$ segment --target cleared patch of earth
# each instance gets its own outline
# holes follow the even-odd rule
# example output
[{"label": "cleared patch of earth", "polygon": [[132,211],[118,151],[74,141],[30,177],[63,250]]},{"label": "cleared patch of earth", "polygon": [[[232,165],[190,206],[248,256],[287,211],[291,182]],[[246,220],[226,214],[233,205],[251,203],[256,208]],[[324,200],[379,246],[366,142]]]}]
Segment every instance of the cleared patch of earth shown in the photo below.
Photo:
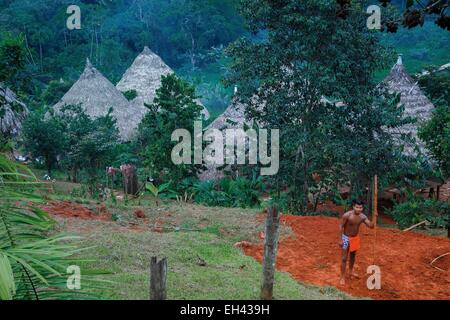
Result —
[{"label": "cleared patch of earth", "polygon": [[[361,277],[357,279],[348,279],[346,285],[340,287],[339,283],[341,250],[338,246],[338,227],[339,223],[337,218],[315,216],[311,217],[283,215],[282,222],[290,227],[294,234],[290,237],[282,237],[280,242],[276,265],[277,269],[290,273],[294,278],[300,281],[317,285],[324,285],[337,287],[351,295],[369,297],[376,299],[450,299],[450,282],[449,257],[447,256],[437,261],[433,265],[439,267],[442,271],[433,267],[430,262],[435,258],[450,251],[450,239],[442,237],[434,237],[414,232],[403,232],[395,229],[377,228],[376,241],[374,231],[362,226],[360,232],[362,236],[362,247],[358,253],[355,268]],[[367,267],[374,264],[381,268],[381,290],[368,290],[366,282],[368,277],[366,273]],[[258,261],[262,262],[263,248],[262,243],[243,246],[244,252]],[[256,220],[261,221],[264,217],[260,215]]]}]

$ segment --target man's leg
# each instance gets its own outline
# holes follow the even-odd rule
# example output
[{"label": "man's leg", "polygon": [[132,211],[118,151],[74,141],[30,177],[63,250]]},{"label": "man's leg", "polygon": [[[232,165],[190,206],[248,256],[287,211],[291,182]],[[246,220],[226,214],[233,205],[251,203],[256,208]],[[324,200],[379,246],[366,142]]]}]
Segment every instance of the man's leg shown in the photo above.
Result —
[{"label": "man's leg", "polygon": [[356,251],[350,252],[350,256],[349,267],[350,275],[355,276],[353,277],[359,278],[358,274],[353,271],[353,269],[355,261],[356,255]]},{"label": "man's leg", "polygon": [[348,252],[348,248],[346,249],[342,249],[341,264],[341,273],[340,284],[343,285],[345,284],[345,275],[347,260]]}]

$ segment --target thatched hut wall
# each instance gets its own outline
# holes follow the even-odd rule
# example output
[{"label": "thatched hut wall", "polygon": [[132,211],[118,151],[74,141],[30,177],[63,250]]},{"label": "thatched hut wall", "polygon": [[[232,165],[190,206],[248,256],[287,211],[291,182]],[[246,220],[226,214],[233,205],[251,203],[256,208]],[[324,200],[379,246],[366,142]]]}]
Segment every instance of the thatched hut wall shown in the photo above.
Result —
[{"label": "thatched hut wall", "polygon": [[0,82],[0,131],[3,136],[14,136],[18,135],[22,127],[22,123],[26,118],[28,114],[28,110],[25,104],[18,100],[16,94],[5,85]]}]

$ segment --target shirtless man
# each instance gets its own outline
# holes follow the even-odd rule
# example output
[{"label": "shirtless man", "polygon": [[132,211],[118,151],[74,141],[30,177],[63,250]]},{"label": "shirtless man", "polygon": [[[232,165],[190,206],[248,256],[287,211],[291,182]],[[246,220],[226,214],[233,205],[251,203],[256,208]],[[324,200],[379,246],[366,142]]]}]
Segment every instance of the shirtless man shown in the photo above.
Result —
[{"label": "shirtless man", "polygon": [[345,285],[345,278],[347,259],[348,255],[350,255],[349,268],[350,274],[355,277],[359,277],[353,270],[356,255],[356,251],[360,249],[360,237],[358,233],[360,225],[363,223],[370,228],[374,228],[377,215],[376,212],[372,218],[373,221],[369,221],[366,215],[363,214],[363,201],[353,201],[353,210],[344,213],[340,221],[340,233],[339,244],[342,249],[341,268],[341,273],[340,284]]}]

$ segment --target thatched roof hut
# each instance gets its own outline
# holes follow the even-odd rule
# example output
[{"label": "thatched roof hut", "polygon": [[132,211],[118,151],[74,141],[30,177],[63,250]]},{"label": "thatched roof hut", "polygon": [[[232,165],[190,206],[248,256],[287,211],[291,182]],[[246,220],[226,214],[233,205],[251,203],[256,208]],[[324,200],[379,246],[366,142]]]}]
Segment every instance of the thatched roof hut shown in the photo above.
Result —
[{"label": "thatched roof hut", "polygon": [[4,84],[0,83],[0,131],[3,136],[16,136],[20,132],[23,122],[28,114],[28,110],[25,104],[18,100],[16,94],[7,87]]},{"label": "thatched roof hut", "polygon": [[[175,72],[157,55],[146,46],[142,52],[137,57],[129,68],[125,72],[121,80],[117,83],[116,88],[122,92],[125,92],[131,90],[136,90],[137,96],[132,102],[140,111],[140,116],[143,117],[147,110],[143,103],[152,104],[156,95],[156,91],[161,85],[161,77]],[[203,106],[203,113],[206,119],[209,118],[209,111],[198,101],[199,104]]]},{"label": "thatched roof hut", "polygon": [[425,149],[424,143],[417,136],[418,129],[422,123],[431,119],[434,106],[426,96],[422,92],[418,85],[406,71],[403,65],[401,55],[400,55],[397,62],[393,67],[389,75],[382,82],[381,87],[387,89],[389,93],[395,93],[400,94],[400,105],[404,105],[404,116],[417,119],[416,123],[404,125],[392,132],[395,133],[410,133],[416,142],[405,145],[405,154],[415,155],[414,148],[417,145],[423,153]]},{"label": "thatched roof hut", "polygon": [[[225,129],[244,129],[245,125],[251,126],[253,121],[246,121],[245,116],[245,105],[237,101],[237,99],[233,98],[230,104],[225,111],[210,124],[206,129],[215,129],[222,130],[224,137],[225,142]],[[225,168],[215,165],[206,165],[207,169],[198,175],[200,180],[215,180],[224,177],[224,171],[229,170],[231,166],[226,166]],[[236,139],[241,139],[245,137],[237,135]]]},{"label": "thatched roof hut", "polygon": [[210,124],[207,128],[208,129],[212,128],[220,130],[230,128],[243,128],[244,123],[250,124],[251,123],[245,120],[245,106],[241,103],[240,103],[235,99],[233,99],[230,104],[225,111]]},{"label": "thatched roof hut", "polygon": [[87,58],[86,67],[78,80],[54,107],[57,112],[65,105],[81,105],[82,107],[89,116],[94,118],[106,115],[110,108],[113,108],[112,116],[117,120],[116,126],[118,127],[120,136],[123,141],[129,141],[133,135],[139,123],[140,119],[136,116],[138,113],[135,106],[129,103],[122,93],[92,65]]}]

